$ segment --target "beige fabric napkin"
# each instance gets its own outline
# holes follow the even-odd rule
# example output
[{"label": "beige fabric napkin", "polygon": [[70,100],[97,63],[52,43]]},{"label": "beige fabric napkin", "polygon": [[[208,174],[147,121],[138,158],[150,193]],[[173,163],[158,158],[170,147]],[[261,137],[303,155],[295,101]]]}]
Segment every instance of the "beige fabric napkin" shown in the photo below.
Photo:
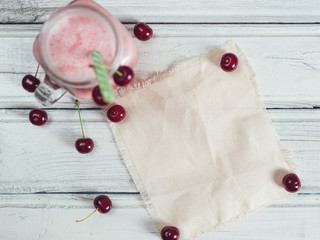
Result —
[{"label": "beige fabric napkin", "polygon": [[[281,181],[286,172],[295,172],[295,167],[286,151],[281,144],[258,93],[254,74],[243,52],[231,41],[223,46],[174,67],[163,73],[159,73],[145,82],[120,90],[116,93],[118,97],[116,102],[124,106],[127,112],[125,120],[120,123],[110,125],[126,164],[146,204],[148,210],[159,231],[168,224],[179,228],[181,235],[180,239],[193,239],[209,231],[215,230],[224,225],[279,200],[291,196],[281,186]],[[231,52],[237,55],[239,60],[238,68],[233,72],[224,72],[220,67],[220,59],[225,52]]]}]

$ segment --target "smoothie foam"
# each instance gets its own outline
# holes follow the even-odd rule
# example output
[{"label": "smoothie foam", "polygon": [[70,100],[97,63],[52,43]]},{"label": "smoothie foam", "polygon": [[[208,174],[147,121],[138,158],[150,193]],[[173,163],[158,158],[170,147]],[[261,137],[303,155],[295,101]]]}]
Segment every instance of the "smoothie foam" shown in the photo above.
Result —
[{"label": "smoothie foam", "polygon": [[49,59],[52,65],[53,70],[61,77],[70,81],[79,82],[95,78],[95,73],[92,67],[89,66],[92,62],[90,55],[93,51],[98,51],[102,54],[105,64],[110,65],[115,54],[115,49],[116,45],[112,30],[105,25],[102,19],[99,19],[99,16],[79,15],[73,14],[75,15],[69,15],[58,20],[51,30],[48,39],[48,47]]}]

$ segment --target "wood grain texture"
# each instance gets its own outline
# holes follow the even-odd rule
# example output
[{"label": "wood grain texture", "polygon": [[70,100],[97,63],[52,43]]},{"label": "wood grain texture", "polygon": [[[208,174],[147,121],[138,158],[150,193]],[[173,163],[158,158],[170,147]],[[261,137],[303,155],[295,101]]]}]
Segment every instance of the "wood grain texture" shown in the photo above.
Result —
[{"label": "wood grain texture", "polygon": [[[74,148],[75,139],[82,137],[77,112],[74,105],[74,110],[48,110],[49,120],[48,124],[40,128],[30,124],[28,118],[29,110],[0,110],[0,137],[3,141],[0,146],[0,193],[23,193],[48,192],[138,192],[121,158],[105,117],[101,111],[95,110],[81,111],[86,135],[94,139],[95,143],[95,150],[88,155],[81,155]],[[319,162],[320,150],[320,112],[315,110],[270,110],[270,115],[274,122],[280,137],[286,147],[294,152],[296,161],[301,168],[301,176],[303,184],[301,193],[320,193],[320,166]]]},{"label": "wood grain texture", "polygon": [[[93,210],[92,201],[96,195],[63,195],[40,194],[36,195],[0,195],[0,239],[12,240],[21,239],[47,240],[66,239],[74,240],[101,239],[119,239],[123,240],[134,239],[141,239],[156,240],[160,239],[139,195],[110,195],[114,205],[112,211],[106,215],[96,214],[89,219],[82,223],[76,223],[75,219],[82,218]],[[303,239],[316,240],[320,237],[319,225],[320,219],[319,196],[300,195],[284,202],[283,201],[260,211],[241,220],[231,224],[219,231],[207,234],[204,239],[227,240],[299,240]]]},{"label": "wood grain texture", "polygon": [[[143,0],[139,1],[131,0],[111,0],[107,1],[103,0],[95,0],[121,20],[127,22],[146,21],[148,22],[193,23],[197,22],[202,23],[224,23],[247,22],[255,22],[259,23],[268,22],[282,23],[293,22],[310,22],[308,23],[320,22],[319,16],[320,8],[320,4],[318,0],[293,1],[279,0],[262,0],[258,1],[252,0],[244,0],[240,1],[234,0],[227,1],[219,0],[203,0],[173,1],[169,0],[157,1]],[[0,22],[9,23],[30,23],[32,22],[37,23],[42,22],[57,8],[68,4],[71,0],[57,0],[53,1],[49,0],[36,1],[32,0],[1,0],[1,9]]]},{"label": "wood grain texture", "polygon": [[[179,62],[202,53],[211,48],[221,44],[230,39],[235,40],[246,53],[257,74],[258,81],[267,107],[272,108],[312,108],[319,105],[320,99],[319,91],[320,85],[319,77],[320,71],[320,53],[319,49],[320,35],[320,25],[291,25],[287,26],[271,25],[213,25],[209,24],[203,25],[177,25],[156,24],[151,25],[155,33],[154,38],[147,42],[136,41],[141,53],[140,61],[136,69],[136,79],[141,80],[147,79],[152,73],[165,70],[174,63]],[[32,47],[33,41],[39,31],[40,25],[0,25],[0,81],[4,87],[0,88],[0,108],[21,108],[36,105],[33,95],[24,91],[21,86],[21,80],[24,75],[35,71],[37,65],[32,53]],[[72,98],[66,97],[53,107],[71,107]],[[93,103],[84,103],[84,107],[94,107]],[[133,24],[128,24],[127,28],[132,31]]]},{"label": "wood grain texture", "polygon": [[[48,240],[67,239],[74,240],[127,239],[156,240],[160,239],[120,155],[104,115],[90,102],[81,102],[81,106],[88,109],[82,112],[86,134],[94,139],[96,146],[91,155],[80,155],[74,148],[74,141],[81,136],[77,113],[72,96],[66,96],[49,110],[49,123],[41,128],[31,125],[28,120],[29,109],[39,107],[32,95],[22,89],[21,80],[24,75],[34,72],[37,64],[33,57],[32,50],[33,41],[39,31],[41,23],[57,8],[67,4],[70,0],[0,0],[0,24],[0,37],[0,163],[0,240],[44,239]],[[320,110],[301,109],[320,107],[320,49],[320,2],[316,0],[297,1],[293,0],[255,0],[231,1],[213,0],[160,1],[142,0],[95,0],[124,22],[148,21],[156,34],[150,42],[137,42],[142,57],[136,70],[137,80],[145,80],[155,72],[164,70],[174,63],[202,53],[231,39],[235,40],[246,53],[257,74],[261,92],[268,108],[287,108],[280,110],[268,110],[283,144],[295,154],[295,160],[301,169],[302,188],[297,197],[277,203],[223,229],[206,235],[204,239],[229,240],[320,240],[320,140]],[[114,204],[114,209],[107,215],[97,214],[83,223],[75,223],[74,220],[85,216],[93,210],[92,201],[97,195],[107,192]],[[125,24],[127,28],[132,32],[133,24]]]}]

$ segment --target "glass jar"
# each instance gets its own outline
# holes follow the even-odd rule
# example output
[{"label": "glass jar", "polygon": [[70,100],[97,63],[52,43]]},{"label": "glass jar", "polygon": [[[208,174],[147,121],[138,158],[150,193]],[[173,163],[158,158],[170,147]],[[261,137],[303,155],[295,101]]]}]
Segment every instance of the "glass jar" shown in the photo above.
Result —
[{"label": "glass jar", "polygon": [[[139,55],[136,44],[130,34],[119,21],[103,8],[92,0],[79,0],[71,2],[68,6],[56,10],[42,26],[39,34],[34,43],[33,53],[35,57],[46,73],[45,81],[40,84],[35,93],[35,97],[45,106],[51,105],[58,100],[68,91],[78,98],[87,100],[92,99],[92,89],[97,85],[97,81],[94,70],[90,64],[92,61],[90,56],[93,51],[99,51],[103,57],[105,63],[115,69],[122,65],[126,65],[134,68],[138,61]],[[111,77],[111,83],[114,88],[116,87]],[[112,77],[113,71],[109,72]]]}]

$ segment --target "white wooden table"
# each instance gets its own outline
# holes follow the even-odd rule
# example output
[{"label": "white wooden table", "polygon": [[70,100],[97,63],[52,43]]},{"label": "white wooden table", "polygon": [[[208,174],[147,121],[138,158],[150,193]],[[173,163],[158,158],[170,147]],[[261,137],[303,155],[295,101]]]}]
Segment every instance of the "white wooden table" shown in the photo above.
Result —
[{"label": "white wooden table", "polygon": [[[74,141],[81,136],[76,108],[69,95],[47,111],[50,119],[48,124],[41,128],[31,125],[28,120],[29,109],[42,107],[21,86],[21,77],[35,71],[37,64],[32,54],[32,43],[42,23],[55,8],[68,4],[68,0],[0,0],[0,36],[0,239],[10,240],[23,239],[49,239],[92,240],[107,239],[126,240],[130,239],[151,240],[159,239],[154,226],[120,156],[104,116],[95,105],[89,102],[82,102],[82,115],[87,135],[95,140],[96,148],[90,155],[80,155],[74,148]],[[297,164],[301,167],[302,188],[297,198],[278,203],[219,231],[206,235],[203,239],[222,240],[320,240],[320,72],[320,2],[316,0],[297,1],[293,0],[231,0],[227,1],[217,0],[152,1],[148,0],[97,0],[122,21],[131,32],[135,21],[147,21],[153,29],[156,36],[150,41],[145,43],[137,41],[142,56],[135,73],[138,79],[145,79],[154,72],[164,70],[172,63],[204,52],[212,47],[233,39],[244,49],[257,73],[260,87],[270,115],[285,146],[294,152]],[[93,210],[92,201],[100,193],[109,194],[116,207],[107,215],[96,214],[84,223],[75,223],[75,219],[82,218]]]}]

